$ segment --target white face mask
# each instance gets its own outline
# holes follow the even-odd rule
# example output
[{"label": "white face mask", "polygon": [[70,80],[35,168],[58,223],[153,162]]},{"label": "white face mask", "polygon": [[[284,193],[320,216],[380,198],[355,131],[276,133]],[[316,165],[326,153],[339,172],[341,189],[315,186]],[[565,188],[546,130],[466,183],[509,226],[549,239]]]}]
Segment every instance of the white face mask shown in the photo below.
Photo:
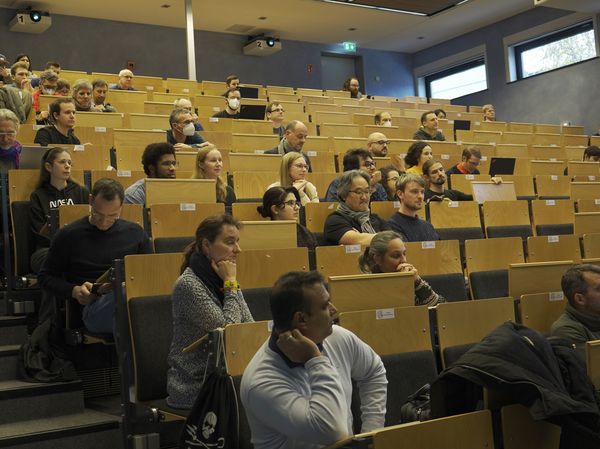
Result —
[{"label": "white face mask", "polygon": [[42,88],[42,93],[45,95],[53,95],[55,93],[55,89],[51,88]]},{"label": "white face mask", "polygon": [[240,100],[236,98],[230,98],[229,100],[228,98],[228,103],[229,107],[233,110],[237,110],[239,108],[240,104]]},{"label": "white face mask", "polygon": [[195,133],[195,128],[193,123],[189,123],[183,127],[182,131],[185,136],[193,136]]},{"label": "white face mask", "polygon": [[392,126],[392,122],[390,121],[386,121],[381,124],[385,127],[390,127]]}]

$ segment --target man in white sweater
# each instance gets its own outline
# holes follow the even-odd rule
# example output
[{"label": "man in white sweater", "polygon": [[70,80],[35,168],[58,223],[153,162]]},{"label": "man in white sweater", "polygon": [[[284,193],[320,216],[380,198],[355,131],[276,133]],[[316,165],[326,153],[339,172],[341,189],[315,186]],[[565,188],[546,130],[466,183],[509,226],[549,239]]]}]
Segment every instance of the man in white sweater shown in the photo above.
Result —
[{"label": "man in white sweater", "polygon": [[374,351],[351,332],[333,324],[337,311],[331,302],[322,277],[318,272],[291,272],[284,275],[276,282],[271,295],[271,309],[274,323],[271,337],[258,351],[244,372],[241,385],[241,399],[245,408],[252,435],[252,442],[256,449],[293,448],[311,449],[328,445],[353,434],[351,409],[352,379],[356,381],[360,392],[362,433],[384,426],[386,407],[387,379],[382,361]]}]

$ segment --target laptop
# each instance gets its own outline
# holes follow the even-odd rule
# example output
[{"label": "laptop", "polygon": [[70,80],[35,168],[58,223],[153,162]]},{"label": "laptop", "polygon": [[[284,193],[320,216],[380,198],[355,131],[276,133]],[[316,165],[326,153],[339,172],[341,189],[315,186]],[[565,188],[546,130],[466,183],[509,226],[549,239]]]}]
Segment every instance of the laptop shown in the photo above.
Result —
[{"label": "laptop", "polygon": [[[19,166],[20,169],[40,169],[42,157],[49,148],[36,145],[35,146],[31,145],[28,146],[24,145],[21,151]],[[57,146],[56,144],[51,147]]]},{"label": "laptop", "polygon": [[259,91],[258,93],[258,88],[254,87],[244,87],[238,86],[238,91],[239,89],[242,98],[250,98],[257,99],[258,97]]},{"label": "laptop", "polygon": [[246,105],[242,104],[240,107],[240,114],[239,119],[265,120],[265,115],[266,105]]},{"label": "laptop", "polygon": [[471,121],[469,120],[454,120],[454,131],[459,130],[465,130],[469,131],[471,126]]},{"label": "laptop", "polygon": [[491,176],[502,175],[512,175],[514,172],[516,158],[508,158],[492,157],[490,163],[489,169],[489,173]]}]

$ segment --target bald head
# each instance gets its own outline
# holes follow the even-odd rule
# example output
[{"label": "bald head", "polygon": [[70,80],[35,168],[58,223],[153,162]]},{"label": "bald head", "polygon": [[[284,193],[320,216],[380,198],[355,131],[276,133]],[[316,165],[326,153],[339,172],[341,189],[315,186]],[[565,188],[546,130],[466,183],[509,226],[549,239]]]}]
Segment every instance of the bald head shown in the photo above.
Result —
[{"label": "bald head", "polygon": [[308,133],[308,130],[305,124],[297,120],[293,120],[286,126],[284,138],[293,149],[294,151],[301,152],[304,144],[305,144]]},{"label": "bald head", "polygon": [[374,132],[368,136],[367,145],[368,150],[373,156],[378,157],[385,157],[388,152],[388,146],[390,142],[384,134],[379,132]]}]

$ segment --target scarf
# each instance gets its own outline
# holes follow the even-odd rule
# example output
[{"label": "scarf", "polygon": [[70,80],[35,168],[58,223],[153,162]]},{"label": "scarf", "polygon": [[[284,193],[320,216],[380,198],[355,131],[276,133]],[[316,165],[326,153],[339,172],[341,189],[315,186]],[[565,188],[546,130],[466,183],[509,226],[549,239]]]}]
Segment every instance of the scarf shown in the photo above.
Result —
[{"label": "scarf", "polygon": [[210,260],[202,253],[196,250],[191,254],[188,265],[194,273],[205,285],[208,289],[219,301],[217,304],[222,307],[224,303],[224,285],[223,281],[212,268]]},{"label": "scarf", "polygon": [[284,155],[290,152],[295,151],[290,145],[285,138],[282,138],[277,148],[278,152],[278,154]]},{"label": "scarf", "polygon": [[359,223],[362,233],[375,234],[376,232],[374,229],[370,220],[370,211],[358,212],[351,210],[345,203],[341,202],[337,208],[337,212],[341,214],[341,215]]}]

